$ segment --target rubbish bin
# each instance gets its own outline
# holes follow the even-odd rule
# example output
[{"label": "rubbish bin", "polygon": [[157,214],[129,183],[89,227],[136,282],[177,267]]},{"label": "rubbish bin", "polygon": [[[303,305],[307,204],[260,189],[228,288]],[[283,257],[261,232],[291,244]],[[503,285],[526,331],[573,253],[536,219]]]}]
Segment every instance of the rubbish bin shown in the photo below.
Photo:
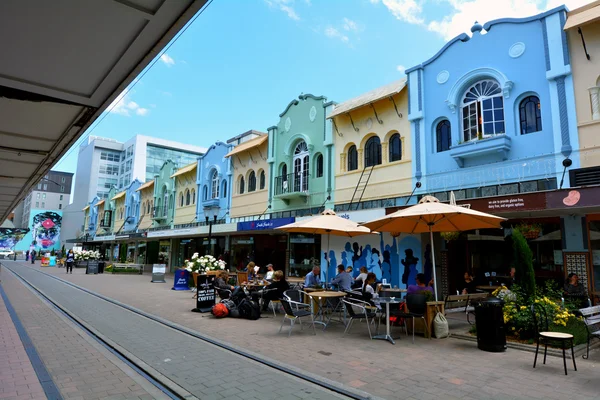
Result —
[{"label": "rubbish bin", "polygon": [[506,336],[504,322],[503,309],[504,301],[495,297],[490,297],[479,302],[475,307],[477,338],[478,348],[485,351],[494,352],[501,352],[506,350]]},{"label": "rubbish bin", "polygon": [[98,272],[99,274],[103,274],[104,273],[105,263],[104,261],[100,261],[98,264]]}]

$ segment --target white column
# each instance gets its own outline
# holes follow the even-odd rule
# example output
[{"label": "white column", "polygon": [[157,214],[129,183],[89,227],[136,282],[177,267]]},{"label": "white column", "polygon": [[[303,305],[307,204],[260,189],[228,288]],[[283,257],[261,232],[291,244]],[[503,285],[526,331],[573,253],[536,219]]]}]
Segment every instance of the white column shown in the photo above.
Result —
[{"label": "white column", "polygon": [[590,93],[591,100],[592,118],[594,120],[600,120],[600,87],[596,86],[597,87],[592,87],[588,89]]}]

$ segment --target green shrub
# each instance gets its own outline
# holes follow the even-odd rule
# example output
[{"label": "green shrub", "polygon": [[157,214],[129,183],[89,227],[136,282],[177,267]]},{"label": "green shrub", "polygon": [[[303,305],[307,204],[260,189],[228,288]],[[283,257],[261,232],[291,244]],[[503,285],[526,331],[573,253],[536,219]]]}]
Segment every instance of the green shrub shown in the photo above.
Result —
[{"label": "green shrub", "polygon": [[533,267],[533,254],[523,234],[517,229],[513,229],[512,237],[513,251],[513,263],[512,265],[515,269],[515,276],[516,280],[519,284],[528,298],[532,298],[535,294],[536,285],[535,284],[535,275]]}]

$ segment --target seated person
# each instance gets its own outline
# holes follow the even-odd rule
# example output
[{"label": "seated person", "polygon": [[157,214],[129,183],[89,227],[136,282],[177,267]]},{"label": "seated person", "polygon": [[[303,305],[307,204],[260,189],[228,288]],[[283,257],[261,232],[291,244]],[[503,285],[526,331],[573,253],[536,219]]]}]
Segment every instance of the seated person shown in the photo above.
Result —
[{"label": "seated person", "polygon": [[476,293],[476,286],[473,278],[469,272],[468,271],[464,273],[464,281],[462,285],[463,287],[461,294],[469,294]]},{"label": "seated person", "polygon": [[337,285],[339,290],[346,291],[350,291],[352,284],[352,278],[350,274],[346,272],[343,264],[339,264],[337,267],[338,273],[332,280],[331,282],[333,285]]},{"label": "seated person", "polygon": [[423,291],[430,291],[434,295],[433,280],[429,282],[429,285],[426,285],[425,280],[425,275],[422,273],[418,273],[416,276],[416,285],[409,285],[407,289],[407,295],[412,294],[419,294]]},{"label": "seated person", "polygon": [[352,275],[353,271],[353,267],[352,266],[348,266],[346,269],[346,272],[351,275]]},{"label": "seated person", "polygon": [[358,289],[362,288],[363,284],[366,280],[368,271],[366,267],[362,266],[359,270],[360,273],[355,280],[354,284],[352,286],[353,289]]},{"label": "seated person", "polygon": [[226,270],[222,270],[217,276],[214,282],[214,287],[217,291],[221,299],[227,299],[230,295],[229,291],[233,292],[235,289],[235,287],[228,284],[227,282],[229,278],[228,272]]},{"label": "seated person", "polygon": [[585,298],[586,296],[586,290],[584,286],[578,283],[578,276],[571,272],[568,276],[567,281],[564,288],[565,295],[574,297]]},{"label": "seated person", "polygon": [[272,264],[268,264],[266,268],[267,268],[267,272],[264,278],[266,280],[270,282],[274,279],[273,278],[274,272],[275,272]]},{"label": "seated person", "polygon": [[273,282],[264,288],[262,291],[256,292],[252,294],[253,300],[257,301],[261,296],[263,301],[262,306],[262,311],[266,311],[271,300],[277,300],[282,299],[285,291],[290,289],[289,283],[285,280],[284,275],[282,271],[279,270],[274,272],[273,277]]},{"label": "seated person", "polygon": [[320,266],[316,265],[315,265],[312,270],[312,271],[307,274],[305,278],[305,281],[304,286],[307,288],[314,288],[318,286],[321,286],[320,273],[321,273]]},{"label": "seated person", "polygon": [[371,272],[372,273],[368,273],[362,287],[361,291],[364,298],[367,301],[371,300],[371,299],[379,297],[378,293],[376,293],[372,285],[376,282],[376,276],[375,274]]}]

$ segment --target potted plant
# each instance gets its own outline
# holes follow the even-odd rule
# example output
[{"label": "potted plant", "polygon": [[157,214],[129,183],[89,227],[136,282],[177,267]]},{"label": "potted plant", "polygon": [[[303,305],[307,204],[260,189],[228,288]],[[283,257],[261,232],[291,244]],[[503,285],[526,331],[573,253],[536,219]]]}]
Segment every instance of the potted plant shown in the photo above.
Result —
[{"label": "potted plant", "polygon": [[221,270],[225,270],[226,262],[222,260],[218,260],[214,257],[210,255],[201,256],[200,257],[198,253],[194,253],[191,260],[185,260],[185,269],[191,272],[196,272],[202,274],[206,274],[215,275]]},{"label": "potted plant", "polygon": [[457,240],[460,236],[461,232],[457,231],[453,232],[441,232],[441,237],[447,241]]},{"label": "potted plant", "polygon": [[533,224],[523,223],[519,225],[515,228],[527,239],[535,239],[539,237],[541,230],[541,225],[539,224]]}]

